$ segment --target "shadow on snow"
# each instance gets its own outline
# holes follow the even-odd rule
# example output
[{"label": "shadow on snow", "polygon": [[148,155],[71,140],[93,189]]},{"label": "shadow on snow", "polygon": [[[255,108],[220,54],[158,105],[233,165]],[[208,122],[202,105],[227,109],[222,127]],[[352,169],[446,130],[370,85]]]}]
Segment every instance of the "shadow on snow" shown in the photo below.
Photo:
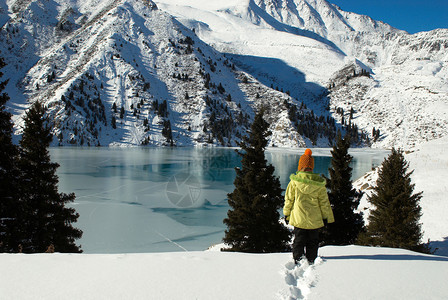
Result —
[{"label": "shadow on snow", "polygon": [[354,255],[332,256],[325,256],[325,259],[330,260],[387,260],[392,260],[403,261],[407,260],[412,261],[431,261],[448,262],[448,257],[434,256],[429,255],[409,254],[377,254],[375,255]]},{"label": "shadow on snow", "polygon": [[448,256],[448,237],[446,237],[442,240],[444,241],[431,241],[430,244],[431,249],[436,250],[435,254],[437,255],[444,256]]}]

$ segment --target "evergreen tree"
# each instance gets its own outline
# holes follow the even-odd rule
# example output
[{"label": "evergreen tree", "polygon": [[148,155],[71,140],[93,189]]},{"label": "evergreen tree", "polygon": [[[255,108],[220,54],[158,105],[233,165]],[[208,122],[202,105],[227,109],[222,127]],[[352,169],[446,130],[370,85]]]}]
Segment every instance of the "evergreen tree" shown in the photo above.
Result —
[{"label": "evergreen tree", "polygon": [[115,129],[116,129],[116,120],[115,116],[112,116],[111,123],[112,128]]},{"label": "evergreen tree", "polygon": [[[18,149],[12,142],[13,125],[11,121],[11,114],[6,111],[6,104],[10,97],[6,93],[2,93],[7,85],[8,81],[4,81],[0,83],[0,252],[14,252],[18,250],[18,244],[17,242],[18,236],[17,218],[19,214],[18,207],[16,204],[17,199],[16,195],[18,174],[16,164]],[[3,59],[0,57],[0,69],[5,66]],[[0,78],[4,75],[0,72]]]},{"label": "evergreen tree", "polygon": [[44,117],[45,109],[39,102],[35,102],[25,115],[25,126],[22,139],[20,143],[21,148],[19,162],[19,167],[21,171],[21,204],[24,208],[22,224],[24,230],[22,240],[23,251],[28,253],[45,252],[52,244],[57,252],[81,252],[80,248],[75,244],[75,240],[81,238],[82,231],[71,226],[76,222],[79,216],[74,209],[65,207],[66,203],[73,202],[75,198],[74,193],[68,194],[58,192],[58,177],[55,172],[60,165],[51,162],[48,148],[53,138],[49,128],[45,126],[46,118]]},{"label": "evergreen tree", "polygon": [[414,186],[411,182],[411,177],[412,171],[408,172],[409,163],[405,159],[401,150],[397,150],[393,148],[392,152],[389,156],[382,164],[376,186],[373,194],[367,199],[374,207],[368,218],[369,222],[366,232],[360,235],[359,243],[365,245],[400,248],[423,252],[429,252],[427,245],[421,243],[422,233],[419,221],[422,213],[419,203],[423,193],[413,194]]},{"label": "evergreen tree", "polygon": [[242,159],[242,168],[236,168],[235,188],[233,192],[228,195],[229,208],[228,217],[223,220],[227,227],[223,241],[230,246],[230,251],[236,251],[258,253],[266,253],[284,251],[288,250],[289,232],[279,221],[280,216],[278,211],[283,205],[282,189],[278,178],[274,176],[274,167],[266,161],[264,153],[267,142],[267,138],[270,134],[268,130],[268,124],[263,118],[263,110],[255,116],[249,136],[244,137],[240,145],[242,152],[238,152]]},{"label": "evergreen tree", "polygon": [[164,127],[162,130],[162,134],[166,139],[169,144],[170,142],[170,146],[173,146],[174,144],[172,133],[172,130],[170,120],[165,120],[163,121]]},{"label": "evergreen tree", "polygon": [[345,245],[354,244],[359,234],[364,229],[364,221],[361,213],[355,212],[359,204],[362,194],[354,189],[351,181],[352,169],[350,166],[353,157],[347,153],[350,146],[350,138],[347,134],[344,139],[339,132],[336,144],[331,152],[332,156],[329,172],[330,177],[327,181],[327,185],[329,198],[335,218],[335,223],[330,224],[322,231],[322,238],[325,244],[338,245]]}]

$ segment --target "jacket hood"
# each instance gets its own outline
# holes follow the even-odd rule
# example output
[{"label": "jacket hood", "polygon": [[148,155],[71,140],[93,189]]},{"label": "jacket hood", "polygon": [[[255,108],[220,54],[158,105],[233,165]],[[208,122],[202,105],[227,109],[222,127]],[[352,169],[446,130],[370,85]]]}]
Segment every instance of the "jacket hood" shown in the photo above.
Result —
[{"label": "jacket hood", "polygon": [[307,172],[299,171],[295,174],[291,174],[290,177],[291,181],[295,182],[295,183],[302,193],[309,194],[316,192],[316,190],[321,189],[321,188],[326,186],[326,180],[321,175],[310,172]]}]

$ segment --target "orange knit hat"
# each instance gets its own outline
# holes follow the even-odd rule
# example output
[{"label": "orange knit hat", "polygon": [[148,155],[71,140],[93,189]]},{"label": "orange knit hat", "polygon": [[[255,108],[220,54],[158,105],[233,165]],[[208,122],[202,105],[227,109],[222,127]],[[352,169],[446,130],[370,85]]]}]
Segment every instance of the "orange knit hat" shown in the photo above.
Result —
[{"label": "orange knit hat", "polygon": [[314,169],[314,159],[312,156],[312,152],[310,149],[306,149],[304,155],[301,156],[299,161],[298,170],[299,171],[303,170],[305,168],[310,168],[311,170]]}]

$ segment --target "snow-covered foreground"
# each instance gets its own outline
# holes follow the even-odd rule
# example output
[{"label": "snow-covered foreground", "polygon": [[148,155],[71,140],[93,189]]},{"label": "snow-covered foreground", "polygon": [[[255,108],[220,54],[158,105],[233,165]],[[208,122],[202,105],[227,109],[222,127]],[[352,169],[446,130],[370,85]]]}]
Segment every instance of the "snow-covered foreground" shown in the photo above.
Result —
[{"label": "snow-covered foreground", "polygon": [[295,266],[290,253],[272,254],[257,254],[227,253],[216,251],[158,253],[149,254],[101,255],[40,254],[36,255],[0,254],[0,291],[1,299],[177,299],[363,299],[446,299],[448,295],[446,280],[448,276],[448,257],[425,255],[399,249],[375,248],[352,246],[340,247],[328,246],[320,249],[320,256],[313,267],[303,263]]}]

